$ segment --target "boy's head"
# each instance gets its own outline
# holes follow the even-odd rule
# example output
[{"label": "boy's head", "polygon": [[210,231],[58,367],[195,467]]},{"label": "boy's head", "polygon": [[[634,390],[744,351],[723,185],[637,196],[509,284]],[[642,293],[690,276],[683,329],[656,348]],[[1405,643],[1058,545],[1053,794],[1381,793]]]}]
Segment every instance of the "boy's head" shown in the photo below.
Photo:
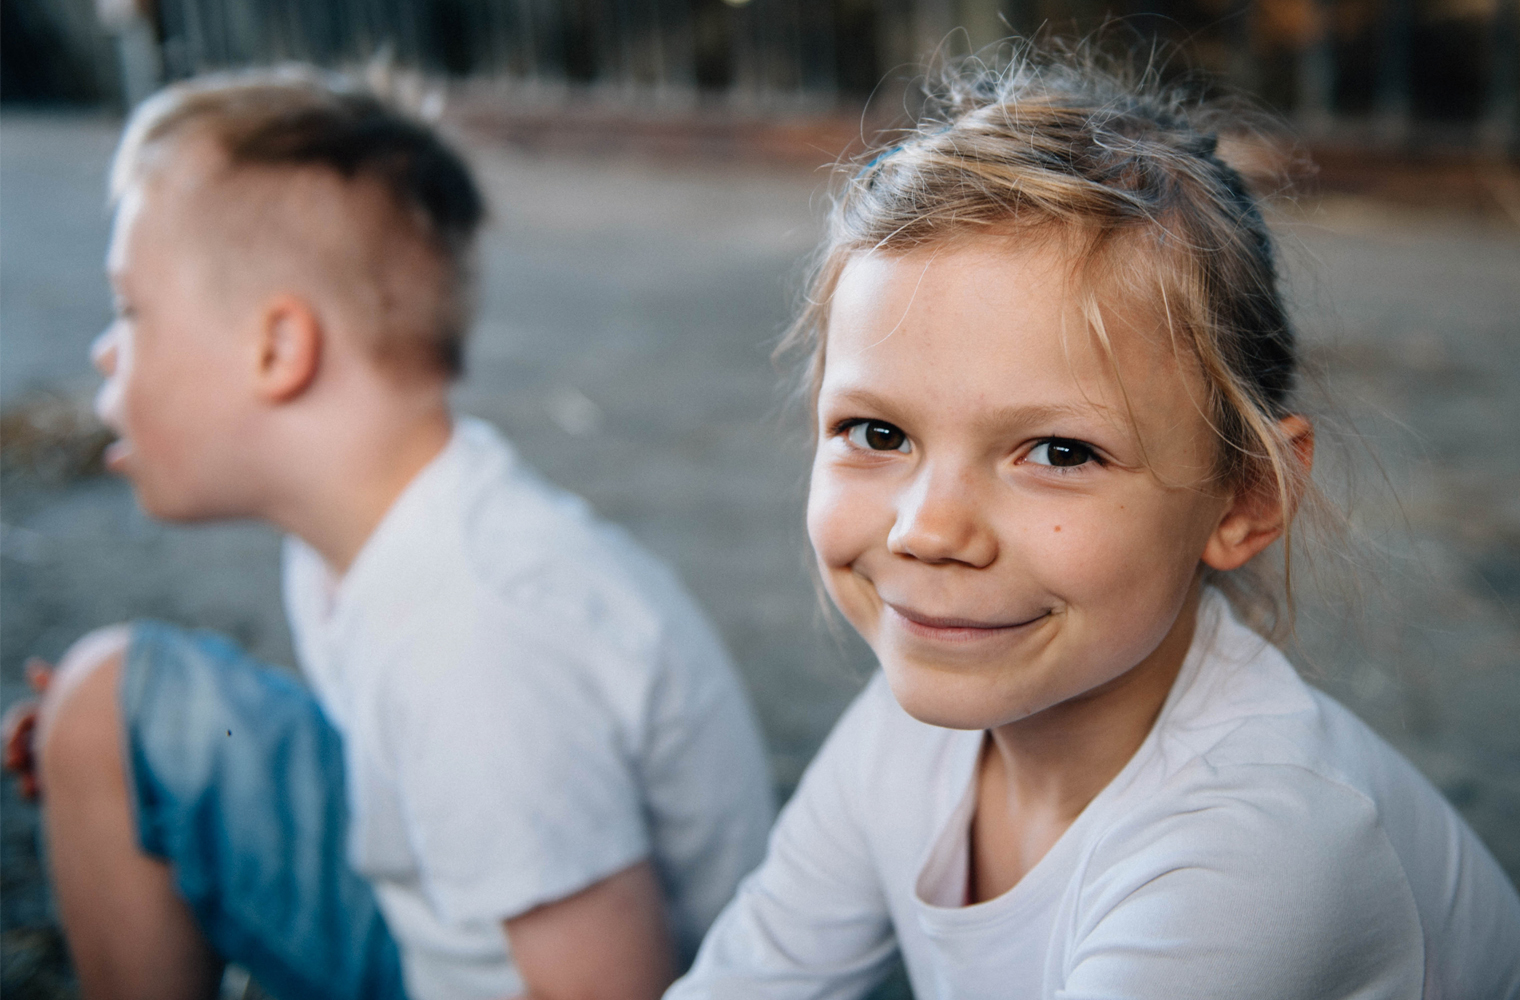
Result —
[{"label": "boy's head", "polygon": [[[108,265],[118,301],[118,318],[96,345],[97,362],[109,378],[99,400],[103,417],[124,437],[112,464],[131,474],[148,511],[172,518],[248,513],[235,469],[240,443],[248,440],[250,412],[236,404],[250,385],[274,403],[300,395],[319,370],[331,371],[343,356],[361,359],[371,375],[401,392],[417,385],[442,387],[461,371],[463,339],[470,321],[472,241],[483,215],[483,203],[465,164],[432,131],[340,79],[297,68],[201,78],[170,87],[141,106],[126,128],[112,171],[111,190],[116,217]],[[318,331],[309,348],[281,356],[289,331]]]}]

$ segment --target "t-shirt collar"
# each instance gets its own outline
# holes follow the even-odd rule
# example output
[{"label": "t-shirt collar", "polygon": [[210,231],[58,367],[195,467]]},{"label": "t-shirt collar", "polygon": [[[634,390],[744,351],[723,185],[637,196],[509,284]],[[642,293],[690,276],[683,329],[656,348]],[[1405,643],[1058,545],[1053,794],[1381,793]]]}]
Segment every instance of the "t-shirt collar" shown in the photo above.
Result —
[{"label": "t-shirt collar", "polygon": [[460,421],[455,420],[448,442],[407,484],[389,507],[344,574],[338,576],[323,562],[328,575],[331,598],[327,625],[335,629],[375,586],[393,587],[398,582],[393,569],[386,569],[396,554],[415,544],[418,537],[433,525],[429,514],[441,500],[449,495],[450,486],[465,465],[465,445]]}]

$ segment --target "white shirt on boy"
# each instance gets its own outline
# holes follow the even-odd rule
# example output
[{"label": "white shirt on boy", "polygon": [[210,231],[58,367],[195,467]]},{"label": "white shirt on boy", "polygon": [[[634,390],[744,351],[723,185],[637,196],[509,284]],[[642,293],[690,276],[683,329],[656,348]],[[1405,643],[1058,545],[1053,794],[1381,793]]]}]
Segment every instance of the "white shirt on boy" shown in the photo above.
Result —
[{"label": "white shirt on boy", "polygon": [[353,868],[370,882],[401,953],[407,992],[415,1000],[480,1000],[516,995],[524,987],[509,957],[502,921],[586,887],[644,858],[652,857],[666,889],[673,932],[688,957],[741,878],[760,860],[771,815],[771,792],[757,727],[722,644],[672,574],[616,528],[596,520],[584,502],[541,481],[488,424],[461,417],[447,447],[405,488],[340,582],[313,550],[295,538],[286,541],[285,598],[299,659],[327,715],[342,734],[350,817],[348,855]]},{"label": "white shirt on boy", "polygon": [[840,721],[777,823],[766,860],[715,924],[690,974],[666,1000],[860,997],[900,950],[918,1000],[938,998],[1139,998],[1515,1000],[1520,994],[1520,899],[1495,861],[1434,788],[1399,755],[1338,703],[1305,685],[1279,651],[1235,620],[1221,595],[1208,591],[1192,648],[1152,731],[1131,760],[1023,880],[998,898],[964,907],[975,770],[984,735],[926,726],[900,709],[879,673]]}]

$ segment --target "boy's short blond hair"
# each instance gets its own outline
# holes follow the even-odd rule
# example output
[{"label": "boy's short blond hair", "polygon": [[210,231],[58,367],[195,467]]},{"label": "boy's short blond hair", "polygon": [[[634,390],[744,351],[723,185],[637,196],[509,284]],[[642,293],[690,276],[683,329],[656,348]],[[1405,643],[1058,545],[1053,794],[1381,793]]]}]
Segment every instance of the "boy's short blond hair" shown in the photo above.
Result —
[{"label": "boy's short blond hair", "polygon": [[[473,313],[473,245],[484,214],[484,202],[464,160],[431,129],[345,77],[300,66],[207,75],[171,85],[140,105],[128,121],[112,167],[109,190],[114,204],[155,169],[161,151],[191,137],[210,139],[233,174],[260,169],[314,170],[331,174],[347,185],[367,184],[381,191],[395,212],[385,241],[371,252],[387,253],[390,241],[415,257],[420,244],[430,262],[424,282],[410,281],[410,288],[376,288],[380,301],[391,302],[423,296],[429,301],[409,304],[413,319],[376,332],[375,354],[387,362],[426,367],[453,379],[463,372],[463,344]],[[379,268],[381,276],[397,270]]]}]

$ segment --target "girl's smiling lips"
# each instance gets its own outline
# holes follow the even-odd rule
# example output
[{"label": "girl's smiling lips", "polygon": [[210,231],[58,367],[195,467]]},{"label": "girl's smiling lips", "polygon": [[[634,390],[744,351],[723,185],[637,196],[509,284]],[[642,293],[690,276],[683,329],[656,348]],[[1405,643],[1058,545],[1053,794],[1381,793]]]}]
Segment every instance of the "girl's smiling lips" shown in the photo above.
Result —
[{"label": "girl's smiling lips", "polygon": [[962,618],[930,616],[889,602],[883,602],[885,606],[900,623],[904,630],[913,635],[934,640],[956,642],[965,642],[994,637],[1001,637],[1044,620],[1051,612],[1047,609],[1026,620],[1010,622],[991,622]]}]

